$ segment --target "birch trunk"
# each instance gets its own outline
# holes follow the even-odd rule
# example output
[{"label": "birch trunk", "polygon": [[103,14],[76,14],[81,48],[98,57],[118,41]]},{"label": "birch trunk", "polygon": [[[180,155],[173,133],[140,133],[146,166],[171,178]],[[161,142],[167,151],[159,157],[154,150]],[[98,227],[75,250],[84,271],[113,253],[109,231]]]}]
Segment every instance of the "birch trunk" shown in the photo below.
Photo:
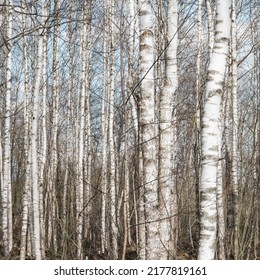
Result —
[{"label": "birch trunk", "polygon": [[6,76],[6,84],[5,107],[5,112],[4,133],[3,137],[4,141],[3,171],[2,199],[2,215],[3,219],[2,223],[3,229],[3,239],[4,255],[8,256],[13,246],[12,218],[12,194],[11,171],[11,128],[10,124],[11,120],[11,108],[12,76],[11,69],[12,71],[12,41],[11,43],[12,33],[13,16],[12,7],[12,2],[11,0],[8,2],[7,13],[7,28],[6,33],[7,40],[6,44],[7,48]]},{"label": "birch trunk", "polygon": [[84,238],[88,238],[87,237],[90,227],[90,222],[89,218],[91,207],[90,199],[91,193],[91,161],[92,157],[91,150],[91,130],[90,107],[90,64],[91,59],[90,55],[91,43],[90,38],[92,38],[94,34],[91,29],[92,5],[92,1],[88,1],[84,8],[85,8],[84,14],[85,16],[84,24],[86,25],[86,42],[84,47],[86,48],[85,55],[86,64],[85,67],[85,79],[84,77],[86,95],[85,104],[85,116],[84,139],[84,163],[83,161],[84,169],[84,200],[83,204],[84,210]]},{"label": "birch trunk", "polygon": [[71,1],[68,8],[68,16],[69,20],[67,34],[68,39],[69,65],[69,84],[68,89],[69,93],[68,100],[66,116],[67,122],[67,128],[66,133],[67,137],[66,148],[67,153],[66,156],[66,169],[64,178],[64,182],[63,203],[62,208],[63,228],[61,245],[62,247],[62,257],[66,258],[68,250],[68,237],[67,233],[69,229],[70,215],[72,218],[74,214],[72,210],[74,206],[70,207],[70,201],[72,205],[72,191],[74,187],[73,183],[69,183],[71,161],[73,161],[75,156],[73,152],[74,131],[76,126],[75,123],[75,119],[73,113],[73,92],[74,94],[73,88],[74,84],[73,79],[74,70],[73,72],[73,55],[74,55],[73,51],[74,49],[72,44],[73,40],[72,24],[73,24],[72,12],[72,8],[73,4]]},{"label": "birch trunk", "polygon": [[59,49],[58,51],[59,45],[59,0],[54,0],[54,19],[53,42],[53,70],[52,105],[52,118],[51,149],[50,175],[49,190],[50,204],[49,229],[49,243],[51,239],[55,255],[57,252],[57,217],[56,210],[57,212],[56,199],[56,193],[57,171],[57,167],[58,155],[57,148],[58,126],[58,121],[59,99]]},{"label": "birch trunk", "polygon": [[[39,192],[40,200],[40,216],[41,236],[41,247],[43,260],[45,257],[45,230],[44,195],[44,174],[46,169],[47,147],[47,133],[46,126],[47,128],[46,117],[46,110],[47,88],[47,53],[48,37],[46,33],[44,33],[43,44],[43,54],[42,77],[43,81],[42,88],[42,107],[41,128],[42,126],[41,135],[41,153],[40,157],[39,178],[39,182],[40,190],[39,188],[40,194]],[[46,7],[44,7],[43,15],[47,17],[46,11]]]},{"label": "birch trunk", "polygon": [[103,0],[104,18],[104,23],[103,46],[104,57],[103,62],[103,80],[102,85],[103,83],[102,104],[102,159],[101,182],[101,190],[102,194],[101,209],[101,252],[104,254],[107,249],[108,242],[107,237],[106,217],[107,201],[108,198],[107,195],[108,188],[107,183],[107,148],[108,126],[108,110],[107,106],[108,92],[109,89],[108,84],[108,80],[109,82],[107,71],[108,73],[108,37],[107,35],[108,31],[107,27],[108,19],[108,5],[107,0]]},{"label": "birch trunk", "polygon": [[236,260],[239,255],[238,240],[238,234],[237,230],[238,224],[238,163],[237,140],[238,123],[237,100],[237,56],[236,51],[237,53],[236,32],[236,7],[235,0],[232,0],[232,10],[231,15],[232,19],[231,30],[231,87],[232,109],[232,120],[233,124],[232,131],[232,140],[231,171],[232,193],[232,204],[234,216],[233,219],[234,223],[233,228],[233,233],[232,235],[234,239],[232,243],[234,244],[234,256]]},{"label": "birch trunk", "polygon": [[[31,192],[30,186],[31,168],[30,152],[29,150],[30,146],[29,141],[29,128],[30,124],[28,108],[29,104],[29,85],[28,52],[28,41],[26,36],[24,36],[23,41],[23,53],[24,59],[23,57],[24,67],[24,124],[24,144],[25,166],[25,181],[23,193],[23,210],[22,225],[21,236],[20,255],[20,259],[23,260],[25,259],[26,249],[26,241],[28,229],[28,225],[29,203],[29,192]],[[22,14],[22,19],[23,31],[26,32],[26,19],[24,14]],[[26,3],[27,2],[23,1],[23,9],[26,9]]]},{"label": "birch trunk", "polygon": [[[83,254],[82,242],[83,236],[83,208],[84,186],[84,175],[83,171],[84,165],[83,167],[84,159],[84,139],[85,117],[85,112],[86,92],[88,84],[87,80],[85,80],[87,74],[86,73],[86,36],[87,36],[85,20],[85,14],[83,17],[83,25],[81,33],[81,38],[80,43],[82,64],[81,77],[81,86],[82,84],[81,90],[79,106],[79,121],[78,144],[78,153],[77,182],[76,197],[77,219],[77,224],[76,228],[77,232],[77,258],[82,260]],[[83,12],[85,13],[85,8]]]},{"label": "birch trunk", "polygon": [[108,124],[109,128],[108,143],[109,141],[110,169],[110,197],[111,201],[110,204],[111,226],[111,236],[112,244],[111,252],[113,260],[118,258],[118,243],[117,245],[118,231],[117,219],[116,204],[117,204],[116,199],[117,198],[116,193],[116,164],[115,166],[116,160],[115,154],[114,133],[114,105],[115,83],[115,78],[114,74],[115,70],[114,65],[114,58],[115,40],[114,35],[115,13],[115,4],[114,0],[111,0],[110,3],[111,8],[110,13],[110,22],[109,26],[110,30],[109,29],[110,39],[110,57],[109,55],[110,63],[110,78],[109,105],[109,122]]},{"label": "birch trunk", "polygon": [[[33,218],[34,238],[34,242],[35,256],[36,260],[42,260],[40,244],[41,242],[40,221],[40,208],[39,186],[38,163],[38,154],[37,150],[38,138],[38,115],[39,105],[38,107],[39,99],[39,95],[41,78],[43,57],[43,38],[42,33],[43,31],[41,27],[38,32],[38,41],[37,60],[35,82],[33,94],[33,104],[32,117],[31,138],[31,142],[32,164],[32,190],[33,196],[32,194],[33,206]],[[42,0],[41,5],[43,9],[44,3]]]},{"label": "birch trunk", "polygon": [[[138,123],[138,115],[137,110],[138,112],[137,104],[134,97],[135,92],[133,92],[134,88],[135,77],[134,64],[135,45],[136,37],[136,33],[138,33],[138,28],[136,16],[136,11],[137,9],[135,0],[129,0],[129,20],[130,24],[129,33],[131,39],[129,41],[128,73],[128,78],[127,82],[128,88],[128,98],[130,102],[131,110],[132,123],[131,128],[134,140],[134,144],[137,148],[134,152],[135,154],[134,159],[135,163],[139,161],[139,167],[140,167],[141,161],[139,158],[139,151],[140,149],[138,145],[139,130]],[[145,233],[144,224],[142,219],[138,219],[138,213],[141,217],[140,212],[141,211],[137,211],[137,202],[136,197],[138,192],[136,191],[135,184],[135,178],[133,175],[133,187],[134,207],[136,223],[137,224],[136,229],[136,244],[137,250],[139,257],[144,251],[145,246],[145,242],[143,238]],[[136,168],[138,174],[139,172],[139,177],[141,177],[141,168],[140,168]],[[142,186],[141,180],[139,180],[140,186]],[[142,194],[139,199],[143,200]],[[140,259],[145,258],[144,256]],[[128,136],[126,134],[126,139]],[[141,234],[139,233],[141,229]]]},{"label": "birch trunk", "polygon": [[167,47],[166,52],[166,72],[164,85],[160,97],[160,108],[159,119],[160,123],[159,127],[160,131],[159,142],[159,185],[160,199],[159,203],[160,217],[162,220],[160,223],[160,236],[161,246],[160,253],[157,257],[161,259],[169,259],[176,258],[177,242],[177,219],[175,215],[177,214],[177,195],[175,183],[173,177],[173,173],[175,153],[176,127],[176,116],[174,111],[176,91],[178,87],[177,64],[177,24],[178,20],[177,9],[178,2],[176,0],[167,2],[167,24],[166,43]]},{"label": "birch trunk", "polygon": [[231,22],[230,14],[231,2],[230,0],[216,0],[216,20],[214,45],[208,69],[205,98],[205,103],[202,121],[202,152],[201,171],[200,194],[200,226],[201,224],[198,258],[202,260],[205,259],[215,259],[217,219],[216,199],[217,177],[217,170],[219,159],[219,151],[221,120],[221,98],[223,91],[223,85],[225,78],[225,73],[227,62],[227,58],[229,54],[229,46]]},{"label": "birch trunk", "polygon": [[144,188],[144,210],[146,242],[145,255],[145,259],[157,259],[160,255],[162,246],[158,230],[158,183],[157,152],[156,136],[155,117],[155,95],[154,72],[153,61],[154,63],[154,33],[153,26],[154,20],[150,1],[146,0],[139,0],[139,15],[140,37],[140,52],[139,56],[140,76],[141,82],[140,89],[141,93],[140,100],[140,143],[142,151],[143,171],[143,183],[141,187]]}]

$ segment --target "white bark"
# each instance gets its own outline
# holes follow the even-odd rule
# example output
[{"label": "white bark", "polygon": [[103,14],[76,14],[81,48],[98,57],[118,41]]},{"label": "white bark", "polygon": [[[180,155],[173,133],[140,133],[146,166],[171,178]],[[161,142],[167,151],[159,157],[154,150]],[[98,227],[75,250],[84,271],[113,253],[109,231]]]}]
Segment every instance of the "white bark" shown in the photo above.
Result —
[{"label": "white bark", "polygon": [[164,85],[160,97],[160,110],[159,119],[160,123],[159,127],[160,131],[159,150],[159,181],[160,203],[160,217],[162,220],[160,223],[160,238],[161,244],[160,255],[156,257],[163,259],[174,258],[176,257],[177,241],[177,218],[172,216],[177,213],[177,195],[172,173],[174,166],[175,149],[176,129],[176,119],[174,111],[176,91],[178,86],[177,65],[177,24],[178,20],[177,9],[177,0],[173,1],[168,1],[167,12],[167,32],[166,67],[166,75]]},{"label": "white bark", "polygon": [[[29,148],[30,148],[29,139],[29,129],[30,123],[28,106],[29,106],[29,87],[28,52],[28,41],[26,35],[23,39],[23,51],[24,59],[23,57],[24,67],[24,124],[24,143],[25,165],[25,181],[23,193],[23,210],[22,225],[21,236],[20,255],[20,259],[23,260],[25,259],[26,249],[26,241],[28,226],[29,203],[29,199],[31,188],[30,190],[31,168],[31,158]],[[22,14],[22,18],[23,30],[25,33],[26,29],[26,21],[25,16],[26,15]],[[26,5],[25,1],[23,1],[23,9],[25,9]]]},{"label": "white bark", "polygon": [[146,240],[146,251],[145,255],[146,259],[157,259],[160,253],[161,247],[161,243],[158,231],[158,194],[157,196],[158,188],[157,149],[156,142],[155,111],[154,69],[152,66],[154,61],[154,40],[153,19],[153,15],[150,1],[146,0],[139,0],[139,15],[140,37],[140,54],[139,58],[140,72],[140,78],[142,81],[140,87],[141,92],[140,101],[140,134],[141,132],[140,142],[142,151],[143,169],[143,183],[141,188],[144,188],[145,218]]},{"label": "white bark", "polygon": [[109,144],[110,166],[110,195],[111,203],[110,201],[111,229],[111,234],[112,246],[111,251],[113,259],[118,259],[118,246],[117,242],[118,234],[117,220],[116,205],[117,204],[116,197],[117,199],[116,190],[116,159],[115,155],[114,132],[114,106],[115,84],[115,78],[114,74],[115,70],[114,63],[115,40],[114,35],[115,13],[115,4],[114,0],[111,0],[110,3],[111,7],[110,14],[110,25],[109,23],[110,31],[109,29],[110,37],[110,53],[109,57],[110,61],[110,80],[109,103],[109,123],[108,121],[109,131],[108,140]]},{"label": "white bark", "polygon": [[[39,188],[40,203],[39,208],[40,206],[40,216],[41,238],[41,246],[43,260],[45,257],[45,228],[44,205],[44,185],[43,187],[44,181],[44,172],[46,168],[47,150],[47,133],[46,126],[47,128],[46,119],[46,110],[47,88],[47,53],[48,37],[46,33],[44,33],[43,44],[43,51],[42,80],[43,78],[42,85],[42,108],[41,129],[41,152],[40,156],[39,177],[39,184],[40,190]],[[44,7],[43,15],[46,15],[46,7]]]},{"label": "white bark", "polygon": [[50,174],[49,191],[50,203],[49,208],[50,213],[49,220],[49,243],[52,239],[53,249],[56,254],[57,252],[57,234],[56,230],[57,226],[57,222],[56,221],[57,217],[56,210],[57,212],[56,199],[56,191],[58,155],[57,146],[58,138],[58,121],[59,99],[59,17],[58,13],[59,9],[59,0],[54,0],[54,20],[53,43],[53,71],[52,104],[52,114],[51,147],[50,152],[51,150]]},{"label": "white bark", "polygon": [[11,170],[11,133],[10,129],[11,107],[11,100],[12,82],[11,84],[12,74],[11,72],[12,68],[12,44],[11,40],[12,36],[12,23],[13,19],[12,10],[12,1],[10,0],[8,3],[9,7],[7,9],[7,36],[6,34],[7,42],[7,51],[6,74],[6,86],[5,105],[5,109],[4,136],[3,134],[4,142],[3,170],[2,200],[2,215],[3,219],[2,223],[3,229],[3,241],[4,253],[6,257],[12,249],[13,244],[12,221],[12,199]]},{"label": "white bark", "polygon": [[91,21],[92,5],[92,1],[88,1],[85,5],[85,9],[84,13],[85,19],[86,31],[85,56],[86,63],[85,78],[84,77],[86,95],[85,104],[85,116],[84,139],[84,164],[83,162],[84,168],[84,200],[83,204],[84,210],[84,238],[87,238],[90,227],[90,220],[89,220],[91,208],[91,165],[92,155],[91,150],[92,152],[91,145],[91,129],[90,106],[90,72],[90,66],[91,58],[90,51],[92,42],[91,39],[95,36],[91,28]]},{"label": "white bark", "polygon": [[225,73],[227,62],[227,57],[229,53],[229,46],[231,22],[230,14],[231,2],[230,0],[216,0],[216,17],[215,38],[213,50],[208,69],[208,76],[206,86],[205,103],[202,121],[202,152],[200,192],[201,227],[198,259],[214,259],[215,253],[216,230],[217,222],[216,196],[217,178],[217,169],[219,158],[219,151],[221,120],[221,97],[223,90],[223,85],[225,77]]},{"label": "white bark", "polygon": [[[85,110],[86,94],[88,85],[86,53],[86,47],[87,47],[86,43],[87,29],[85,21],[86,19],[84,14],[83,19],[84,21],[81,33],[81,38],[80,43],[82,64],[81,79],[81,84],[82,84],[80,97],[79,110],[79,121],[78,144],[78,158],[77,177],[78,175],[77,182],[78,182],[76,192],[77,217],[77,258],[82,260],[83,254],[82,248],[83,232],[83,218],[84,212],[83,214],[84,192],[84,175],[83,171],[84,165],[84,152],[85,154],[84,145],[84,133],[86,116],[85,115]],[[83,9],[85,10],[85,6]]]},{"label": "white bark", "polygon": [[108,7],[107,0],[104,0],[103,4],[104,14],[104,23],[103,46],[104,57],[103,66],[103,79],[102,108],[102,150],[101,152],[102,154],[101,186],[102,197],[101,208],[101,252],[104,253],[108,249],[107,246],[106,217],[107,217],[106,213],[107,205],[107,193],[108,189],[107,184],[107,147],[108,125],[108,110],[107,106],[108,90],[109,90],[108,83],[108,73],[107,75],[108,69],[108,43],[107,45],[108,39],[107,34],[108,30],[107,26],[108,18]]},{"label": "white bark", "polygon": [[68,15],[69,21],[67,33],[68,40],[69,64],[69,74],[68,99],[66,115],[67,124],[66,135],[67,140],[66,145],[66,149],[67,153],[65,163],[66,161],[66,167],[64,179],[63,202],[62,209],[63,225],[62,240],[61,245],[63,249],[62,251],[62,255],[65,259],[67,252],[67,248],[68,244],[67,239],[67,234],[70,214],[73,218],[74,213],[73,212],[73,205],[74,201],[71,198],[71,205],[69,204],[68,197],[73,197],[72,191],[74,187],[73,183],[69,183],[69,179],[71,162],[73,162],[75,156],[73,152],[73,142],[75,139],[74,137],[75,133],[74,133],[76,125],[75,124],[75,119],[73,112],[73,95],[74,93],[73,88],[74,84],[73,77],[74,72],[73,69],[73,46],[72,44],[73,40],[72,23],[73,25],[72,18],[72,9],[73,3],[70,1],[68,9]]},{"label": "white bark", "polygon": [[[42,34],[43,30],[39,28],[38,37],[38,43],[37,58],[36,73],[34,89],[33,94],[33,105],[32,116],[31,139],[32,164],[32,186],[33,198],[32,196],[33,202],[33,214],[34,236],[35,258],[40,261],[42,257],[41,254],[40,241],[41,237],[40,228],[40,208],[39,186],[38,163],[38,154],[37,150],[38,138],[38,126],[39,94],[41,78],[43,57],[43,38]],[[43,7],[45,2],[41,1],[42,7]]]},{"label": "white bark", "polygon": [[233,216],[234,226],[233,232],[234,240],[234,254],[235,260],[238,256],[238,234],[237,230],[238,219],[237,214],[238,216],[238,160],[237,141],[238,133],[237,135],[238,127],[238,123],[237,100],[237,53],[236,55],[237,49],[236,34],[237,30],[236,23],[236,5],[234,0],[232,0],[232,11],[231,18],[232,16],[231,35],[231,87],[232,109],[232,120],[233,124],[232,131],[232,145],[231,166],[231,170],[232,190],[233,196],[234,218]]}]

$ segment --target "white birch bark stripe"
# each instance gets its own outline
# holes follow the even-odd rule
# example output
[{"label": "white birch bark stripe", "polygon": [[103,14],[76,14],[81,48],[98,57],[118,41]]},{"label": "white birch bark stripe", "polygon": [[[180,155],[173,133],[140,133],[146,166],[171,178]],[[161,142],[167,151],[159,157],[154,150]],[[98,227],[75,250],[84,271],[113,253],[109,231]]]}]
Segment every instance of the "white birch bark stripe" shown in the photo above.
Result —
[{"label": "white birch bark stripe", "polygon": [[107,42],[108,38],[108,29],[107,25],[108,17],[108,5],[107,0],[105,0],[103,8],[105,12],[104,19],[104,25],[103,46],[104,57],[103,64],[103,77],[102,86],[103,90],[102,97],[102,160],[101,183],[101,190],[102,194],[101,207],[101,252],[104,253],[107,248],[107,241],[106,220],[107,198],[107,146],[108,124],[108,110],[107,106],[108,90],[109,90],[108,83],[108,53],[108,46]]},{"label": "white birch bark stripe", "polygon": [[[23,39],[24,71],[24,129],[24,151],[26,162],[25,180],[23,194],[23,206],[22,227],[21,234],[20,257],[21,260],[25,259],[26,247],[26,241],[28,225],[29,201],[30,182],[31,160],[29,148],[30,148],[29,143],[29,126],[30,124],[28,111],[29,97],[29,81],[28,58],[28,41],[26,35]],[[23,32],[25,32],[27,27],[25,14],[23,12],[22,17],[22,22]],[[26,4],[25,0],[22,3],[24,9],[26,10]]]},{"label": "white birch bark stripe", "polygon": [[232,97],[232,119],[233,123],[232,132],[232,171],[231,169],[232,177],[232,188],[234,200],[233,202],[234,212],[234,256],[236,260],[239,256],[238,255],[239,246],[238,241],[238,232],[237,234],[238,226],[238,150],[237,146],[238,138],[238,128],[237,95],[237,42],[236,35],[237,31],[236,18],[236,1],[232,0],[232,26],[231,31],[232,29],[231,36],[231,67],[232,73],[231,75],[232,89],[231,93]]},{"label": "white birch bark stripe", "polygon": [[[38,186],[39,182],[38,173],[38,157],[37,153],[38,135],[38,113],[39,105],[38,107],[39,97],[39,92],[40,88],[41,76],[43,57],[43,36],[38,36],[38,42],[37,61],[35,82],[33,94],[33,103],[32,118],[31,141],[32,163],[32,182],[33,204],[33,213],[34,235],[34,241],[35,257],[37,260],[41,260],[40,239],[40,221],[39,200],[39,190]],[[42,7],[44,7],[44,0],[41,1]],[[38,33],[39,34],[43,31],[40,29]]]},{"label": "white birch bark stripe", "polygon": [[116,169],[115,163],[116,159],[115,156],[114,133],[114,103],[115,85],[115,81],[114,70],[115,72],[114,63],[114,48],[115,40],[114,35],[115,13],[115,1],[111,0],[110,3],[111,7],[110,22],[109,26],[110,28],[110,48],[111,46],[110,53],[110,74],[111,84],[109,102],[109,133],[108,138],[110,150],[110,196],[111,202],[110,206],[111,216],[111,229],[112,251],[113,259],[118,259],[118,250],[117,239],[118,231],[116,217],[117,219],[116,210]]},{"label": "white birch bark stripe", "polygon": [[150,1],[146,0],[141,0],[139,3],[139,10],[140,42],[140,79],[142,79],[141,88],[140,117],[141,145],[143,162],[143,183],[142,188],[144,188],[146,235],[146,259],[157,259],[160,251],[161,244],[158,234],[158,221],[157,223],[158,213],[157,209],[158,203],[157,189],[158,185],[157,178],[158,177],[155,132],[155,117],[154,78],[154,67],[151,67],[154,61],[154,37],[152,11]]},{"label": "white birch bark stripe", "polygon": [[[2,207],[3,211],[2,213],[3,221],[2,219],[3,233],[3,237],[4,253],[6,257],[11,250],[13,241],[12,230],[12,206],[11,183],[11,148],[10,129],[11,107],[11,94],[12,86],[11,82],[12,56],[12,45],[11,41],[7,41],[7,51],[6,78],[6,85],[5,108],[4,136],[4,145],[3,168],[3,175],[2,198]],[[12,1],[9,1],[9,6],[7,10],[7,39],[10,39],[12,36],[12,25],[13,21],[12,12]]]},{"label": "white birch bark stripe", "polygon": [[198,259],[214,259],[215,250],[216,228],[216,220],[217,216],[216,201],[217,169],[219,158],[219,148],[218,150],[221,122],[221,118],[220,114],[221,110],[221,98],[223,90],[223,85],[229,48],[231,22],[230,15],[231,0],[216,0],[216,16],[215,39],[213,50],[210,60],[208,71],[208,75],[206,87],[205,100],[205,104],[202,121],[202,170],[200,188],[201,226],[199,250]]},{"label": "white birch bark stripe", "polygon": [[172,218],[174,212],[177,212],[176,203],[176,192],[174,188],[173,173],[172,175],[175,146],[174,141],[175,137],[175,120],[173,115],[173,111],[175,99],[175,93],[178,86],[177,67],[177,0],[171,1],[168,1],[167,10],[167,40],[166,44],[168,45],[166,52],[166,74],[164,86],[160,95],[160,112],[159,116],[160,124],[159,160],[159,179],[160,201],[160,218],[163,219],[160,223],[161,255],[157,257],[162,259],[173,258],[175,245],[173,241],[175,239],[176,231],[175,219]]}]

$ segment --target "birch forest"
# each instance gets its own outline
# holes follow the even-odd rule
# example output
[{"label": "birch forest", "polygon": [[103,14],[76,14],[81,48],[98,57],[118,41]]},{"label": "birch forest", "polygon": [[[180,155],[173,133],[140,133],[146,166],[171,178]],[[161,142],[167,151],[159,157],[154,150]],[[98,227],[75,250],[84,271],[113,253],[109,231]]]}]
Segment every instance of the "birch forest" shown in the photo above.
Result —
[{"label": "birch forest", "polygon": [[260,2],[255,0],[0,0],[0,240],[0,259],[24,259],[144,260],[165,260],[260,259],[260,44]]}]

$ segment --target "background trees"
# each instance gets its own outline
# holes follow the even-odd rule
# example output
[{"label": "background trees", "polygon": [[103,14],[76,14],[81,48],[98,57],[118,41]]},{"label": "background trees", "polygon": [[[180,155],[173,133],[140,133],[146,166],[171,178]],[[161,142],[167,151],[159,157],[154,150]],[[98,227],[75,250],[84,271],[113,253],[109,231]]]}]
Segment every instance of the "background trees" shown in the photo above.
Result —
[{"label": "background trees", "polygon": [[[259,34],[257,2],[244,0],[232,1],[232,8],[228,1],[112,1],[49,1],[0,1],[0,85],[1,89],[0,106],[1,123],[0,168],[1,197],[0,252],[2,258],[68,259],[73,258],[148,259],[203,258],[251,259],[259,257],[259,149]],[[213,209],[215,222],[210,247],[203,240],[208,204]],[[206,152],[214,153],[214,183],[207,187],[209,173],[206,169],[209,157]],[[232,17],[226,16],[225,21],[232,22],[230,29],[217,19],[224,13],[231,13]],[[211,99],[217,99],[218,110],[209,110]],[[221,48],[226,49],[221,59],[216,59]],[[215,85],[216,95],[211,92],[211,84]],[[209,141],[215,133],[215,141]],[[222,32],[227,34],[220,40]]]}]

